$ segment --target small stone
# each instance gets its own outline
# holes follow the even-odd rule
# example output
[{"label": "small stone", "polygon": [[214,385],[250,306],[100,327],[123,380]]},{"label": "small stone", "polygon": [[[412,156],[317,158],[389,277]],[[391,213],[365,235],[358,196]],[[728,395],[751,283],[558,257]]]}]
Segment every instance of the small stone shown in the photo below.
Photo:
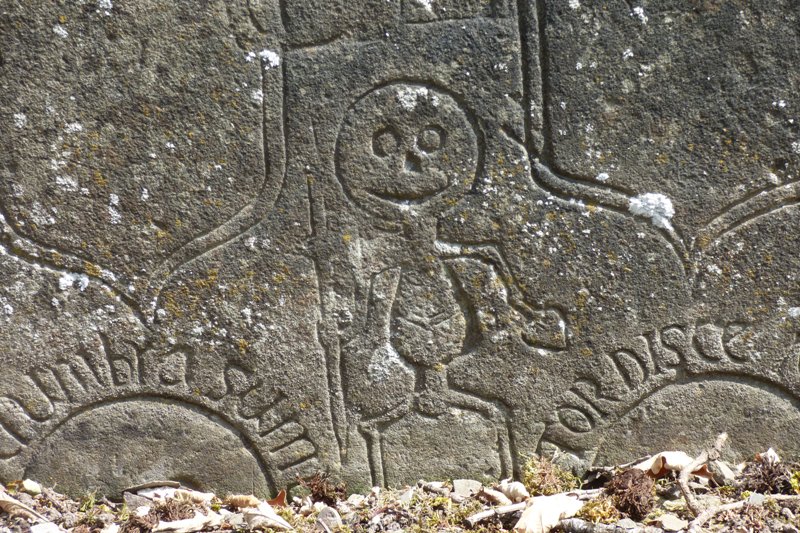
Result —
[{"label": "small stone", "polygon": [[766,499],[765,495],[758,493],[753,493],[748,497],[747,501],[748,505],[755,506],[759,506],[763,504]]},{"label": "small stone", "polygon": [[406,491],[398,497],[398,501],[405,505],[409,505],[416,491],[416,487],[411,487]]},{"label": "small stone", "polygon": [[71,529],[78,525],[78,517],[76,513],[65,513],[62,517],[61,525],[65,529]]},{"label": "small stone", "polygon": [[42,493],[42,488],[40,484],[36,482],[29,479],[27,479],[22,482],[22,490],[27,493],[33,495],[38,495]]},{"label": "small stone", "polygon": [[713,476],[713,479],[720,485],[729,484],[735,480],[736,476],[733,470],[723,461],[718,460],[709,463],[709,469]]},{"label": "small stone", "polygon": [[24,493],[20,493],[15,496],[19,502],[29,507],[35,507],[35,501],[31,495]]},{"label": "small stone", "polygon": [[245,524],[243,513],[239,512],[233,512],[228,510],[224,508],[219,509],[219,513],[223,518],[223,523],[228,525],[233,526],[233,529],[239,529],[239,526],[244,526]]},{"label": "small stone", "polygon": [[36,524],[31,526],[30,533],[60,533],[60,527],[54,523],[50,522]]},{"label": "small stone", "polygon": [[366,497],[362,495],[358,494],[352,494],[346,501],[347,504],[353,508],[363,508],[366,504]]},{"label": "small stone", "polygon": [[530,498],[530,494],[522,483],[518,481],[511,481],[509,478],[501,481],[498,489],[514,502],[520,502]]},{"label": "small stone", "polygon": [[318,531],[329,532],[338,531],[342,526],[342,520],[339,514],[335,509],[327,506],[321,510],[318,515],[316,527]]},{"label": "small stone", "polygon": [[663,502],[662,506],[668,511],[677,511],[686,509],[686,503],[682,500],[669,500]]},{"label": "small stone", "polygon": [[444,482],[439,481],[429,482],[425,482],[421,480],[418,482],[418,486],[422,487],[424,491],[446,496],[450,494],[450,490]]},{"label": "small stone", "polygon": [[96,516],[96,520],[104,524],[112,524],[116,518],[113,514],[109,513],[101,513],[97,515]]},{"label": "small stone", "polygon": [[149,499],[130,492],[123,492],[123,500],[127,505],[129,509],[136,509],[145,506],[149,506],[151,502]]},{"label": "small stone", "polygon": [[56,509],[52,508],[47,508],[49,509],[45,509],[40,513],[47,519],[54,522],[59,521],[62,517],[62,513]]},{"label": "small stone", "polygon": [[673,514],[664,514],[655,521],[666,531],[679,531],[686,528],[688,526],[689,522],[680,518]]},{"label": "small stone", "polygon": [[621,528],[628,529],[635,529],[639,527],[637,523],[631,519],[629,518],[623,518],[616,523],[616,526]]},{"label": "small stone", "polygon": [[453,482],[453,490],[454,494],[467,498],[476,495],[481,489],[483,484],[478,481],[470,479],[455,479]]}]

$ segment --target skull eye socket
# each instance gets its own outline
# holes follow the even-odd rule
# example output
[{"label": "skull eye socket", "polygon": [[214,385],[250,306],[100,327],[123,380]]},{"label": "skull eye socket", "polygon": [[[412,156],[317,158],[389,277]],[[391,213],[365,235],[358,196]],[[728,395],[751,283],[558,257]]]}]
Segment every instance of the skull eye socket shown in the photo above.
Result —
[{"label": "skull eye socket", "polygon": [[385,158],[398,152],[400,144],[400,139],[396,132],[389,128],[382,128],[374,133],[372,145],[373,153],[379,157]]},{"label": "skull eye socket", "polygon": [[417,145],[420,150],[428,154],[432,153],[440,149],[444,144],[446,139],[446,135],[442,127],[430,125],[423,129],[419,134],[417,138]]}]

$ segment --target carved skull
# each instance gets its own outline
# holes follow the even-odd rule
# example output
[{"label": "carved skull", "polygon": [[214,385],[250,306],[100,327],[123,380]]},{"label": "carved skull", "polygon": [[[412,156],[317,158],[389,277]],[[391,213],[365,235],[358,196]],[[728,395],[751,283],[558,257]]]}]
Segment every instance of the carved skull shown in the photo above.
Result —
[{"label": "carved skull", "polygon": [[479,151],[479,138],[472,121],[452,96],[428,86],[396,83],[373,90],[358,100],[346,115],[338,138],[336,159],[338,175],[352,199],[361,207],[385,212],[386,207],[407,209],[432,204],[432,200],[465,193],[474,181],[478,167]]}]

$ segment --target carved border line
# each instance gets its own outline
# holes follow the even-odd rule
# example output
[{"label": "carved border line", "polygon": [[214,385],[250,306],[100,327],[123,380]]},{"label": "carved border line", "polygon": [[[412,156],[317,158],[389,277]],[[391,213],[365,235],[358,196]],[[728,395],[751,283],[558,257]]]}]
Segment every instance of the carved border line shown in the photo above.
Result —
[{"label": "carved border line", "polygon": [[[162,262],[151,275],[147,291],[153,295],[150,313],[154,314],[157,308],[161,290],[179,269],[206,255],[212,253],[258,225],[277,200],[285,184],[287,168],[287,155],[286,151],[287,113],[285,98],[285,64],[284,60],[285,49],[280,41],[285,34],[282,18],[283,7],[271,2],[270,20],[280,21],[280,28],[263,28],[248,0],[247,12],[249,20],[256,30],[266,37],[265,45],[271,49],[280,50],[281,62],[280,68],[265,69],[259,64],[263,96],[261,124],[263,159],[265,174],[256,198],[225,222],[185,244]],[[280,102],[276,104],[268,95],[281,95]],[[252,52],[239,45],[243,53]]]},{"label": "carved border line", "polygon": [[[584,177],[560,175],[552,163],[553,142],[552,127],[548,110],[552,103],[549,87],[548,42],[546,31],[546,0],[537,0],[533,2],[518,0],[521,45],[524,56],[523,67],[526,146],[534,168],[533,179],[540,187],[562,199],[579,198],[630,218],[637,218],[629,212],[629,202],[636,194],[632,191],[593,183]],[[703,256],[702,249],[750,222],[786,207],[800,204],[800,181],[795,181],[768,189],[753,191],[725,207],[686,244],[686,240],[676,229],[662,229],[658,231],[668,243],[681,263],[690,281],[695,281]],[[534,139],[535,128],[531,116],[532,104],[540,102],[541,120],[542,140]],[[530,30],[534,27],[538,28],[535,42],[531,42]],[[530,94],[534,85],[538,85],[539,95]],[[538,75],[530,68],[536,63]],[[536,51],[538,56],[534,59],[530,56]]]}]

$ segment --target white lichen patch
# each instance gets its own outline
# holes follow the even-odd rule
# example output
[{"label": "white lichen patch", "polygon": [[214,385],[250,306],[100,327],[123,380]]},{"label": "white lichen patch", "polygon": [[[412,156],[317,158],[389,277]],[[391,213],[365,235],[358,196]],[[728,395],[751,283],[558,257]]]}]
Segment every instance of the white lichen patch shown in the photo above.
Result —
[{"label": "white lichen patch", "polygon": [[596,181],[603,183],[609,180],[610,175],[606,172],[601,172],[595,177]]},{"label": "white lichen patch", "polygon": [[281,63],[281,59],[278,53],[268,49],[264,49],[258,52],[251,51],[244,55],[247,62],[253,62],[258,56],[261,60],[264,70],[268,70],[279,67]]},{"label": "white lichen patch", "polygon": [[405,110],[412,111],[417,107],[422,99],[430,98],[431,103],[436,107],[439,105],[439,98],[435,95],[431,95],[429,90],[424,87],[405,87],[399,89],[397,93],[397,101]]},{"label": "white lichen patch", "polygon": [[51,213],[56,213],[56,208],[51,208],[49,213],[39,202],[33,202],[30,213],[31,222],[39,226],[50,226],[55,224],[55,219]]},{"label": "white lichen patch", "polygon": [[788,313],[789,317],[794,318],[800,318],[800,307],[792,307],[788,309]]},{"label": "white lichen patch", "polygon": [[69,176],[59,176],[61,175],[55,177],[55,181],[58,186],[63,190],[67,192],[77,192],[79,189],[79,185],[75,179]]},{"label": "white lichen patch", "polygon": [[260,89],[252,91],[251,96],[252,101],[258,103],[263,103],[264,95],[262,90]]},{"label": "white lichen patch", "polygon": [[654,226],[665,229],[672,229],[671,220],[675,213],[672,202],[666,195],[659,193],[645,193],[630,199],[628,208],[631,213],[638,216],[649,218]]},{"label": "white lichen patch", "polygon": [[375,350],[372,355],[367,372],[372,383],[380,383],[387,380],[398,370],[404,366],[399,355],[391,345],[387,343],[386,345]]},{"label": "white lichen patch", "polygon": [[14,113],[13,118],[14,124],[16,128],[20,129],[24,128],[27,124],[27,116],[23,113]]},{"label": "white lichen patch", "polygon": [[629,49],[624,50],[622,56],[624,61],[625,60],[632,58],[634,54],[630,48],[627,48]]},{"label": "white lichen patch", "polygon": [[280,64],[281,60],[280,56],[275,52],[268,49],[264,49],[258,54],[264,63],[265,69],[273,68],[277,68]]},{"label": "white lichen patch", "polygon": [[113,4],[112,0],[98,0],[97,4],[99,9],[108,10],[112,9],[113,8]]},{"label": "white lichen patch", "polygon": [[119,199],[118,195],[114,194],[110,194],[109,199],[108,214],[109,212],[110,223],[115,225],[120,223],[122,218],[120,213],[117,208],[119,205]]},{"label": "white lichen patch", "polygon": [[632,16],[633,15],[639,18],[640,22],[643,24],[647,24],[649,19],[645,13],[643,7],[639,6],[633,8]]},{"label": "white lichen patch", "polygon": [[53,26],[53,31],[58,37],[63,38],[67,38],[69,34],[65,27],[59,24],[57,24]]},{"label": "white lichen patch", "polygon": [[61,291],[65,291],[73,287],[77,284],[78,289],[82,292],[89,286],[89,277],[85,274],[81,274],[66,272],[59,278],[58,284]]},{"label": "white lichen patch", "polygon": [[65,132],[69,134],[74,134],[83,131],[83,125],[78,122],[73,122],[68,124],[67,124],[64,129]]},{"label": "white lichen patch", "polygon": [[569,4],[568,4],[571,9],[576,10],[579,8],[580,8],[580,4],[579,0],[569,0]]},{"label": "white lichen patch", "polygon": [[142,188],[140,196],[141,201],[145,202],[148,201],[149,197],[149,190],[146,188]]},{"label": "white lichen patch", "polygon": [[433,0],[416,0],[417,3],[422,6],[428,11],[432,13],[433,13]]}]

